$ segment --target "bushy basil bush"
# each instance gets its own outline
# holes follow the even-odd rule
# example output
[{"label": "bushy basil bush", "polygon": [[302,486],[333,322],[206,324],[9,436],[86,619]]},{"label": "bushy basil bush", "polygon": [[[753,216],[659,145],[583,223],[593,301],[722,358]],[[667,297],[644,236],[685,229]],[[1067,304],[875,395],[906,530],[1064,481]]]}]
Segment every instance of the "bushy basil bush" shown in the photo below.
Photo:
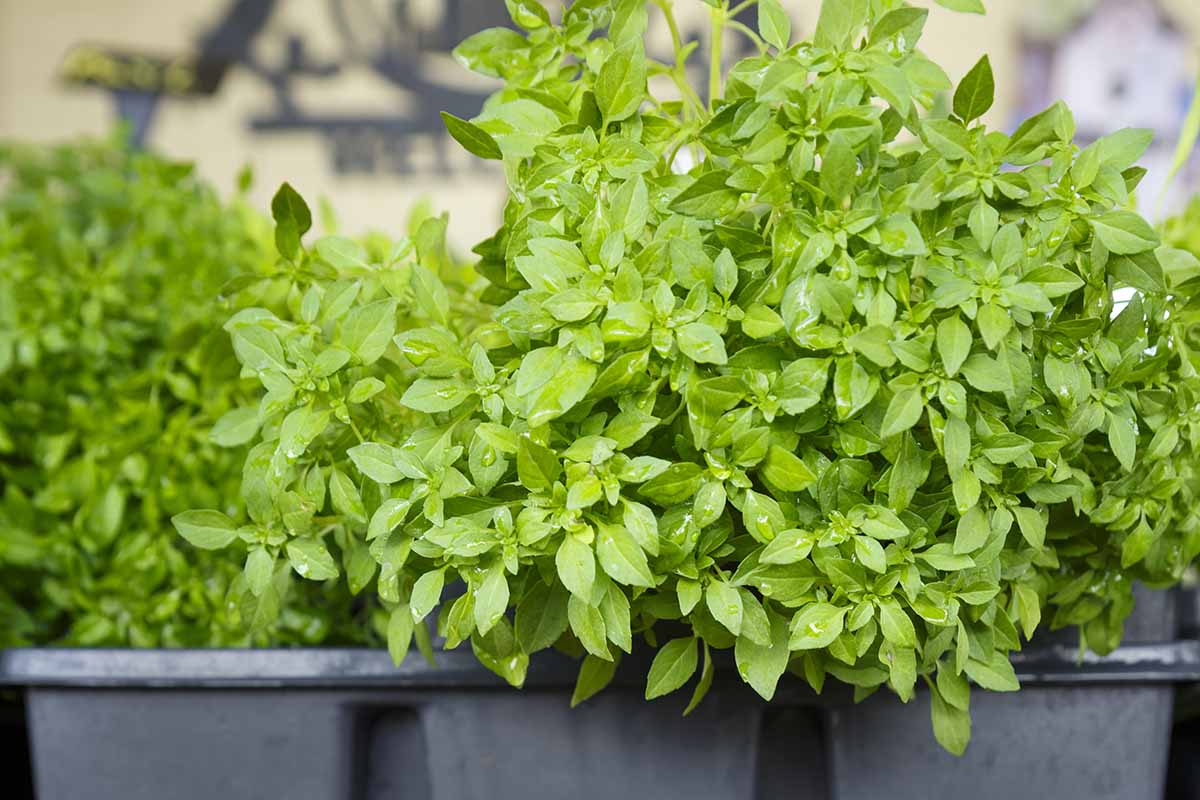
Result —
[{"label": "bushy basil bush", "polygon": [[[480,306],[467,291],[473,274],[450,255],[445,241],[446,218],[416,216],[410,223],[414,234],[393,242],[377,234],[361,242],[338,235],[325,236],[309,251],[300,242],[312,225],[312,214],[304,200],[285,183],[271,204],[276,223],[276,266],[268,273],[246,275],[235,282],[243,308],[224,324],[244,374],[261,382],[262,394],[229,411],[217,425],[228,431],[226,444],[254,443],[246,455],[240,492],[250,521],[243,526],[219,509],[195,510],[175,515],[173,524],[188,541],[205,550],[220,550],[235,542],[247,552],[243,580],[267,620],[278,604],[273,598],[277,576],[292,573],[319,582],[338,577],[341,572],[326,539],[336,545],[351,595],[357,595],[375,579],[381,601],[393,606],[401,601],[398,578],[408,552],[398,537],[378,537],[378,526],[393,508],[384,483],[363,482],[360,469],[370,469],[380,455],[369,442],[391,439],[425,427],[425,417],[401,404],[400,395],[411,381],[392,342],[397,332],[428,325],[440,326],[430,352],[454,353],[458,340],[481,321]],[[471,482],[451,468],[451,474],[427,481],[427,507],[466,493]],[[371,627],[386,635],[390,616],[377,613]],[[377,518],[367,537],[368,507]],[[449,449],[440,455],[452,464],[458,454]]]},{"label": "bushy basil bush", "polygon": [[[969,682],[993,691],[1018,688],[1008,654],[1041,627],[1079,626],[1085,645],[1104,653],[1118,644],[1135,580],[1168,586],[1200,552],[1195,510],[1196,376],[1187,312],[1200,265],[1187,253],[1161,247],[1156,231],[1129,208],[1149,132],[1125,129],[1080,151],[1069,110],[1058,103],[1005,135],[978,122],[993,103],[993,75],[986,57],[957,85],[915,48],[928,13],[895,0],[828,0],[810,41],[795,43],[779,0],[759,0],[757,33],[738,21],[724,0],[712,0],[709,103],[698,95],[670,0],[576,0],[553,17],[534,0],[505,0],[520,28],[484,30],[456,49],[460,62],[505,82],[473,122],[446,116],[449,131],[473,154],[502,162],[510,192],[501,231],[478,248],[493,323],[469,325],[455,315],[428,248],[416,242],[417,262],[355,251],[339,240],[299,248],[307,212],[285,191],[276,206],[282,253],[301,272],[315,263],[359,271],[356,282],[296,282],[289,319],[247,310],[229,324],[242,365],[267,389],[253,422],[263,428],[247,468],[248,527],[212,515],[179,525],[185,536],[217,547],[237,538],[254,544],[246,575],[253,586],[284,556],[307,578],[331,579],[343,568],[355,590],[373,581],[387,609],[389,645],[399,660],[454,580],[468,588],[437,612],[448,648],[469,641],[482,662],[519,686],[532,653],[552,646],[584,656],[575,702],[600,691],[638,639],[658,649],[648,676],[648,699],[680,689],[698,674],[693,705],[712,684],[714,650],[732,649],[739,674],[766,699],[789,670],[820,690],[829,675],[867,695],[884,685],[908,701],[920,678],[930,687],[934,734],[955,753],[969,740]],[[665,20],[675,51],[663,62],[644,53],[650,20]],[[722,41],[746,35],[758,53],[722,70]]]},{"label": "bushy basil bush", "polygon": [[[353,631],[348,593],[341,587],[300,586],[281,617],[252,635],[244,631],[257,609],[246,603],[241,553],[197,556],[172,530],[169,516],[198,505],[211,505],[241,517],[238,492],[245,453],[223,448],[238,436],[236,426],[214,423],[248,397],[221,322],[230,314],[215,299],[225,282],[242,273],[265,273],[273,262],[269,223],[239,201],[227,205],[185,165],[138,153],[114,141],[54,147],[9,145],[0,148],[0,645],[47,643],[150,646],[219,645],[276,642],[316,643],[331,635],[333,624]],[[292,578],[281,571],[277,584],[282,594]]]}]

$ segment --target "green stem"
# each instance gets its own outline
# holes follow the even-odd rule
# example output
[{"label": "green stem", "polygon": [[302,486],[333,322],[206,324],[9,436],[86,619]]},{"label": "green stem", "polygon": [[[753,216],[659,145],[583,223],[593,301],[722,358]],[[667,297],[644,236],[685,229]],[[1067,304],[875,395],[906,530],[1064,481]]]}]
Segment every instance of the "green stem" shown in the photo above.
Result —
[{"label": "green stem", "polygon": [[670,171],[681,149],[688,144],[689,136],[684,136],[670,148],[670,154],[666,162],[668,173]]},{"label": "green stem", "polygon": [[722,63],[723,37],[726,20],[727,7],[723,4],[719,6],[714,6],[711,11],[711,38],[709,88],[709,104],[710,108],[714,107],[716,101],[722,94]]},{"label": "green stem", "polygon": [[736,20],[730,19],[729,26],[741,32],[754,43],[762,55],[768,52],[768,46],[762,38],[753,30],[744,24]]},{"label": "green stem", "polygon": [[684,119],[690,119],[694,111],[703,115],[705,108],[695,91],[688,82],[686,70],[686,61],[684,55],[684,45],[678,24],[673,11],[672,0],[652,0],[655,6],[659,8],[663,15],[671,36],[674,54],[674,64],[669,74],[684,100]]},{"label": "green stem", "polygon": [[685,73],[681,70],[672,73],[672,78],[682,97],[685,102],[685,119],[690,119],[691,115],[689,112],[695,112],[700,115],[703,115],[706,109],[703,103],[692,87],[688,84]]},{"label": "green stem", "polygon": [[655,5],[662,11],[672,39],[676,67],[680,66],[682,59],[682,40],[677,22],[675,18],[670,0],[654,0]]},{"label": "green stem", "polygon": [[360,443],[364,443],[366,441],[353,419],[352,415],[347,412],[347,419],[350,427]]},{"label": "green stem", "polygon": [[751,6],[757,4],[758,0],[745,0],[743,2],[729,11],[729,17],[735,17]]}]

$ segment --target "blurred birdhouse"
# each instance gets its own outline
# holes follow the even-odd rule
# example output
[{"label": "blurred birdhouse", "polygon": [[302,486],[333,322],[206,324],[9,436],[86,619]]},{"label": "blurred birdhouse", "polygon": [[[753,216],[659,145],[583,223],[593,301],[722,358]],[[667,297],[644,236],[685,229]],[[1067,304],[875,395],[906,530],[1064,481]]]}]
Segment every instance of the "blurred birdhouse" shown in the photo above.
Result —
[{"label": "blurred birdhouse", "polygon": [[[1157,200],[1168,175],[1178,138],[1191,101],[1196,72],[1194,57],[1198,15],[1194,1],[1167,3],[1156,0],[1067,0],[1063,2],[1031,4],[1022,47],[1023,72],[1020,110],[1022,118],[1038,111],[1062,98],[1074,113],[1080,146],[1124,127],[1152,128],[1156,139],[1141,163],[1149,170],[1137,193],[1143,212],[1158,214]],[[1197,187],[1197,170],[1193,168],[1182,173],[1171,188],[1163,210],[1177,209]]]}]

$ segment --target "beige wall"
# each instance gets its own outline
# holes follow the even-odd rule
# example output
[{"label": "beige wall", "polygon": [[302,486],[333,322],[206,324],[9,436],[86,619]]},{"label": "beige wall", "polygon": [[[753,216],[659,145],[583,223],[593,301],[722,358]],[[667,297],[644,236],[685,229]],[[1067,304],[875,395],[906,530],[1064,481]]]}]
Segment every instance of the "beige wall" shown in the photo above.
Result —
[{"label": "beige wall", "polygon": [[[310,201],[324,195],[334,203],[346,231],[353,232],[372,227],[397,232],[412,205],[423,199],[454,212],[453,234],[459,242],[473,242],[492,233],[503,199],[502,174],[451,148],[455,169],[450,176],[431,174],[429,143],[414,143],[414,175],[339,175],[332,169],[329,145],[312,133],[248,133],[247,120],[273,106],[270,88],[246,69],[234,69],[214,97],[166,100],[157,109],[148,144],[174,156],[196,161],[203,173],[222,187],[232,188],[243,164],[254,164],[255,200],[265,207],[278,183],[290,180]],[[57,77],[65,53],[71,46],[87,42],[169,55],[188,51],[225,8],[225,0],[0,0],[0,137],[51,140],[109,131],[115,119],[114,104],[104,91],[64,85]],[[344,64],[336,80],[301,80],[296,95],[306,110],[328,114],[378,114],[403,108],[414,101],[364,65]],[[317,62],[342,59],[342,43],[332,32],[327,3],[322,0],[284,0],[255,45],[255,56],[272,66],[283,62],[288,34],[304,33],[307,55]],[[461,83],[480,85],[451,62],[443,66]]]},{"label": "beige wall", "polygon": [[[266,83],[245,69],[234,69],[215,97],[163,102],[148,139],[153,146],[178,157],[196,160],[204,173],[223,187],[232,187],[237,172],[247,161],[255,164],[257,201],[265,204],[276,184],[287,179],[312,199],[322,194],[332,200],[349,232],[373,226],[396,231],[410,206],[421,197],[452,211],[452,235],[461,243],[487,236],[496,220],[502,197],[500,173],[481,169],[470,157],[454,151],[451,175],[433,175],[429,141],[415,143],[413,175],[344,175],[333,171],[327,144],[315,133],[248,133],[247,121],[274,102]],[[113,102],[100,90],[64,86],[56,78],[63,56],[72,45],[89,42],[171,55],[188,52],[225,9],[228,0],[0,0],[0,136],[45,140],[106,132],[113,121]],[[415,100],[377,75],[366,65],[343,61],[347,50],[331,23],[330,0],[282,0],[263,34],[255,41],[255,55],[263,64],[278,65],[284,60],[288,35],[304,34],[307,54],[315,60],[342,60],[343,69],[336,81],[309,79],[299,81],[296,94],[305,110],[327,113],[380,113],[404,108]],[[990,54],[999,80],[997,102],[989,118],[994,125],[1008,125],[1018,101],[1020,26],[1040,0],[988,0],[989,16],[960,15],[935,7],[927,27],[924,48],[957,81],[985,50]],[[803,31],[811,30],[817,0],[785,0]],[[480,86],[447,58],[436,68],[450,86]],[[704,6],[696,0],[683,0],[679,6],[695,9],[694,29],[702,29]],[[436,0],[421,0],[416,12],[435,20],[440,11]],[[1178,7],[1200,6],[1198,0],[1171,0]],[[387,0],[360,0],[381,5]]]}]

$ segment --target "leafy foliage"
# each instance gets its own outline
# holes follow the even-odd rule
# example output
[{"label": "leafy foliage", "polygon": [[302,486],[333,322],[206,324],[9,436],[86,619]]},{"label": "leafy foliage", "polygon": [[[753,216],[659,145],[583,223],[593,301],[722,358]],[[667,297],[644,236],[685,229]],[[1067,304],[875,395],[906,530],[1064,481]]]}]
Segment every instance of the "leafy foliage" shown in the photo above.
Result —
[{"label": "leafy foliage", "polygon": [[[437,611],[448,648],[469,641],[481,662],[519,686],[532,653],[551,646],[584,656],[576,703],[601,690],[637,637],[661,646],[649,673],[648,698],[683,688],[700,672],[693,705],[712,682],[712,650],[732,649],[740,675],[767,699],[789,669],[820,691],[828,675],[855,686],[860,698],[885,685],[906,701],[922,678],[933,693],[934,734],[955,753],[969,740],[969,681],[995,692],[1018,688],[1008,655],[1043,624],[1079,626],[1087,646],[1106,652],[1119,642],[1134,579],[1168,585],[1200,551],[1195,509],[1196,373],[1186,321],[1198,264],[1127,209],[1147,133],[1124,130],[1079,151],[1070,112],[1058,103],[1006,135],[976,121],[991,107],[994,80],[986,58],[958,84],[948,118],[929,112],[951,79],[915,48],[928,13],[895,0],[825,2],[812,41],[795,44],[778,4],[764,2],[757,34],[712,0],[711,105],[694,92],[670,0],[577,0],[555,22],[536,2],[508,3],[524,35],[496,28],[470,37],[455,53],[471,69],[506,81],[475,120],[448,119],[450,133],[478,156],[502,159],[510,190],[501,231],[478,248],[494,323],[470,324],[454,313],[427,248],[416,242],[417,262],[367,259],[361,285],[296,286],[291,320],[245,311],[230,324],[239,358],[267,389],[256,419],[265,433],[252,452],[245,491],[255,524],[237,532],[314,578],[340,569],[324,539],[333,540],[354,589],[375,578],[397,658],[456,579],[468,588]],[[651,9],[671,30],[676,52],[666,64],[644,53]],[[722,71],[720,42],[726,32],[748,35],[760,52]],[[297,263],[327,260],[336,247],[320,242]],[[977,1],[942,4],[978,12]]]},{"label": "leafy foliage", "polygon": [[351,621],[348,592],[305,584],[285,603],[289,574],[265,575],[277,589],[277,621],[249,636],[243,624],[256,614],[240,574],[245,551],[197,555],[172,533],[169,515],[203,504],[239,517],[238,489],[245,451],[220,447],[248,439],[253,432],[225,413],[248,397],[220,321],[229,314],[214,301],[223,284],[239,272],[262,273],[270,267],[270,227],[240,202],[227,206],[185,166],[106,142],[52,148],[9,146],[0,149],[0,582],[0,645],[56,642],[81,645],[188,646],[278,642],[317,643]]},{"label": "leafy foliage", "polygon": [[[172,519],[180,534],[199,549],[219,549],[234,543],[247,551],[243,581],[267,623],[278,608],[272,576],[292,573],[319,582],[343,576],[352,596],[375,582],[380,598],[391,607],[400,601],[402,571],[409,549],[389,532],[400,524],[414,499],[391,498],[386,486],[423,476],[425,509],[432,517],[444,501],[464,493],[471,483],[454,468],[435,474],[424,467],[444,458],[448,468],[459,456],[445,440],[429,437],[419,454],[407,454],[387,443],[422,429],[425,417],[401,401],[433,409],[450,408],[461,400],[458,387],[414,383],[410,362],[447,359],[449,375],[462,366],[452,360],[459,335],[481,321],[465,286],[473,275],[448,254],[445,239],[446,218],[418,217],[413,223],[414,235],[394,242],[377,235],[362,242],[337,235],[324,236],[308,249],[300,241],[313,222],[305,201],[286,183],[272,202],[278,258],[274,268],[235,279],[240,309],[224,326],[245,378],[262,387],[261,397],[245,396],[215,424],[227,445],[251,444],[240,478],[248,520],[243,524],[216,510],[191,510]],[[370,624],[404,652],[414,628],[411,616],[376,611]],[[412,338],[402,352],[392,343],[396,334],[428,323],[440,326],[427,338]],[[442,587],[440,572],[436,584],[426,582],[432,608]],[[402,586],[405,599],[412,593],[411,581]],[[424,627],[416,632],[427,646]]]}]

